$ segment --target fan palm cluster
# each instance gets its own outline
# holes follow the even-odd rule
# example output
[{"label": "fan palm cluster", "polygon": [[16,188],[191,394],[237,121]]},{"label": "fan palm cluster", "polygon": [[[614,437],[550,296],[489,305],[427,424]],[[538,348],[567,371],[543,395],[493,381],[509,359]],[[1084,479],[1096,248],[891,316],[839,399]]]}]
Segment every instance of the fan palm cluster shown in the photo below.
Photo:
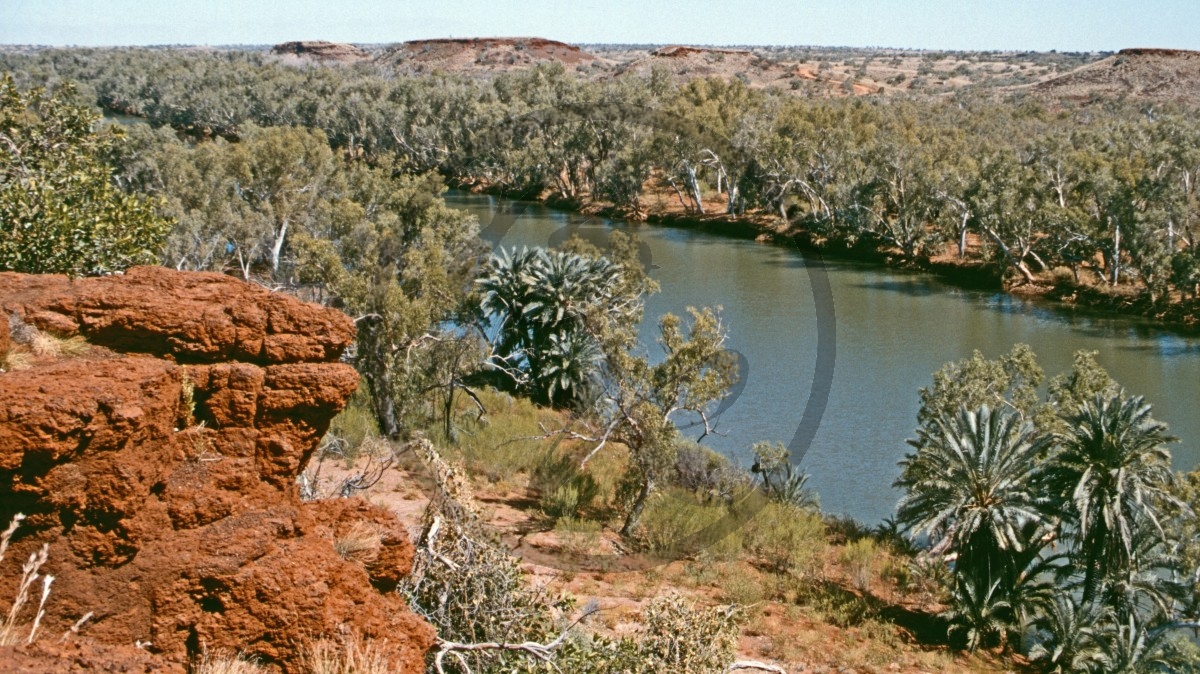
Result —
[{"label": "fan palm cluster", "polygon": [[1171,628],[1192,624],[1195,575],[1180,567],[1181,521],[1195,516],[1169,491],[1173,481],[1166,425],[1152,418],[1150,404],[1119,391],[1098,394],[1058,421],[1056,432],[1043,432],[1015,409],[982,407],[935,415],[919,430],[896,485],[906,491],[898,507],[897,522],[912,535],[926,540],[932,552],[947,560],[952,568],[950,632],[969,648],[1005,646],[1020,640],[1028,647],[1030,657],[1052,671],[1087,672],[1174,671],[1184,657]]},{"label": "fan palm cluster", "polygon": [[516,385],[544,403],[566,406],[578,405],[590,396],[603,353],[597,335],[606,321],[622,317],[634,309],[628,299],[620,296],[622,266],[607,259],[542,248],[514,250],[502,249],[493,257],[478,282],[483,293],[482,306],[485,317],[491,321],[494,351],[491,364],[511,376]]}]

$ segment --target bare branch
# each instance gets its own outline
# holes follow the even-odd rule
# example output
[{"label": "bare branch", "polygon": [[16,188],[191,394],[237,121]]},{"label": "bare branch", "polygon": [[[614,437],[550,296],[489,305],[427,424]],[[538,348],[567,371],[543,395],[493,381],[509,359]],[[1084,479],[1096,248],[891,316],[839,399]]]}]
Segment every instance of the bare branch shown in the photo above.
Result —
[{"label": "bare branch", "polygon": [[759,661],[738,661],[731,664],[726,670],[728,672],[739,670],[746,670],[751,669],[763,671],[772,672],[779,674],[787,674],[783,668],[778,666],[760,662]]},{"label": "bare branch", "polygon": [[578,618],[564,629],[560,633],[554,640],[546,644],[528,641],[520,643],[486,642],[468,644],[459,642],[449,641],[438,639],[439,651],[435,659],[435,665],[439,674],[445,674],[442,664],[446,654],[453,653],[468,673],[470,671],[464,659],[458,654],[465,652],[492,650],[501,650],[525,652],[545,662],[551,662],[553,655],[553,651],[562,645],[570,631],[598,610],[595,605],[589,605]]}]

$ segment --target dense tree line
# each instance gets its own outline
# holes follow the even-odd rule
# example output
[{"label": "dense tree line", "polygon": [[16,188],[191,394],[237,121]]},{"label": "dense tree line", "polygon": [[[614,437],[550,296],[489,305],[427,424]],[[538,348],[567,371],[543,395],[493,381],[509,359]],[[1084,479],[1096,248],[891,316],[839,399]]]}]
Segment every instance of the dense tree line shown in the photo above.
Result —
[{"label": "dense tree line", "polygon": [[911,262],[946,253],[992,260],[1021,284],[1053,270],[1061,279],[1134,287],[1158,301],[1175,292],[1193,296],[1200,285],[1200,265],[1193,231],[1200,208],[1200,129],[1188,112],[1117,104],[1053,110],[1033,101],[1002,102],[966,94],[942,99],[799,100],[775,91],[750,90],[738,81],[698,80],[676,87],[663,73],[586,83],[553,64],[482,80],[450,75],[401,76],[373,63],[342,67],[283,65],[263,53],[124,50],[44,50],[31,55],[3,54],[0,64],[33,84],[77,79],[98,104],[200,136],[242,137],[257,127],[298,127],[322,131],[333,148],[350,157],[391,158],[406,171],[438,171],[452,180],[480,182],[518,194],[604,201],[635,214],[646,210],[646,189],[666,189],[690,212],[708,211],[716,197],[725,213],[777,212],[820,245],[849,245],[890,252]]}]

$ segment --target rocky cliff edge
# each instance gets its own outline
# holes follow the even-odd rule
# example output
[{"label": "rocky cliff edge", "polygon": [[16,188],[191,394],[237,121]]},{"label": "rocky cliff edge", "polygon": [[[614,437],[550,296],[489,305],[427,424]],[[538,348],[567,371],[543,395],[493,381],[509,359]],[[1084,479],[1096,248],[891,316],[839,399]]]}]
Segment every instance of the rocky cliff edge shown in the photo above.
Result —
[{"label": "rocky cliff edge", "polygon": [[[28,515],[0,569],[0,605],[15,596],[19,561],[49,542],[49,560],[41,571],[55,575],[40,642],[53,641],[87,612],[94,614],[81,630],[84,639],[106,648],[140,647],[163,672],[179,669],[206,651],[241,651],[283,671],[296,671],[306,644],[320,637],[375,639],[400,671],[420,671],[434,636],[430,627],[411,613],[393,590],[411,567],[413,549],[403,527],[390,513],[357,499],[301,502],[295,478],[357,385],[357,372],[337,359],[353,341],[354,324],[344,315],[217,274],[179,272],[143,266],[120,276],[82,279],[0,273],[0,364],[8,363],[0,378],[0,529],[19,511]],[[333,548],[336,538],[366,525],[379,535],[380,546],[366,559],[344,560]],[[22,335],[9,333],[9,324],[40,339],[72,344],[69,356],[48,348],[19,354]],[[80,668],[86,657],[56,652],[55,668]],[[14,663],[47,650],[8,649]]]}]

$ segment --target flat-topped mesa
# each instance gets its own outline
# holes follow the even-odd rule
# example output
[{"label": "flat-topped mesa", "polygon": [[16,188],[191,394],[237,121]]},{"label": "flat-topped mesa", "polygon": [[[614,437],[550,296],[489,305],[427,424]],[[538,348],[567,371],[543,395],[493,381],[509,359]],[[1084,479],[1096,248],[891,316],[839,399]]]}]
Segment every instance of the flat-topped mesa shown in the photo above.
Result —
[{"label": "flat-topped mesa", "polygon": [[407,41],[380,54],[378,61],[421,72],[430,69],[472,73],[528,67],[538,63],[559,62],[570,67],[597,61],[597,57],[574,45],[538,37],[477,37],[473,38],[441,38]]},{"label": "flat-topped mesa", "polygon": [[[90,610],[95,615],[84,634],[102,644],[148,642],[168,663],[184,663],[204,649],[242,650],[285,671],[296,671],[306,640],[347,629],[366,638],[387,639],[384,647],[402,672],[419,669],[435,635],[392,590],[411,567],[412,547],[404,527],[388,512],[357,499],[301,502],[296,477],[357,386],[358,372],[337,360],[354,339],[354,323],[341,313],[221,275],[142,267],[116,277],[73,279],[0,273],[0,324],[15,326],[8,365],[27,339],[49,339],[23,326],[61,337],[84,337],[89,344],[67,356],[26,357],[22,366],[0,374],[0,529],[19,511],[28,515],[8,559],[20,559],[49,542],[51,558],[43,570],[56,577],[44,626],[61,632]],[[364,523],[382,536],[381,548],[370,563],[345,562],[334,550],[333,539]],[[18,574],[0,572],[0,596],[11,597]]]},{"label": "flat-topped mesa", "polygon": [[324,41],[292,41],[276,45],[271,49],[271,53],[278,56],[305,58],[321,61],[328,61],[350,63],[370,59],[370,53],[354,45]]},{"label": "flat-topped mesa", "polygon": [[681,57],[691,55],[716,54],[752,55],[752,52],[746,50],[726,48],[704,47],[700,47],[681,45],[669,45],[654,50],[650,52],[651,56],[660,57]]},{"label": "flat-topped mesa", "polygon": [[403,45],[410,48],[441,46],[454,46],[462,48],[483,48],[507,46],[531,49],[552,49],[584,55],[590,57],[591,55],[574,45],[554,40],[537,37],[478,37],[474,38],[435,38],[405,41]]},{"label": "flat-topped mesa", "polygon": [[1200,57],[1200,51],[1162,48],[1127,48],[1119,51],[1117,55],[1126,56],[1148,56],[1171,57],[1184,57],[1191,58]]}]

